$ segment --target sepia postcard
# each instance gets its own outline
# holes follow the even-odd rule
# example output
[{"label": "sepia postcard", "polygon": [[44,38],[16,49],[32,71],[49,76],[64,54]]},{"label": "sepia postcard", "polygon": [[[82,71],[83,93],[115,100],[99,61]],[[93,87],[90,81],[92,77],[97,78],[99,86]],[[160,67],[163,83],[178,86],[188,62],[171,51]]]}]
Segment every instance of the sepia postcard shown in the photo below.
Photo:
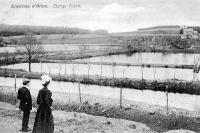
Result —
[{"label": "sepia postcard", "polygon": [[22,132],[37,133],[189,133],[200,132],[200,78],[199,74],[200,66],[200,0],[0,0],[0,133],[18,133]]}]

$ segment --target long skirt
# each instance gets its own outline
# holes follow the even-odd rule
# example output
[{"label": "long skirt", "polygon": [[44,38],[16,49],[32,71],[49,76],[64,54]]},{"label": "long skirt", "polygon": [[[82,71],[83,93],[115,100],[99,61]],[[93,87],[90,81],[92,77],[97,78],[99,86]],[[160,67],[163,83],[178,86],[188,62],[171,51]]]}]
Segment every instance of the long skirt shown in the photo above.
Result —
[{"label": "long skirt", "polygon": [[42,106],[41,104],[37,110],[36,116],[34,124],[33,131],[32,133],[53,133],[54,131],[54,125],[52,112],[50,107],[46,105],[42,104]]}]

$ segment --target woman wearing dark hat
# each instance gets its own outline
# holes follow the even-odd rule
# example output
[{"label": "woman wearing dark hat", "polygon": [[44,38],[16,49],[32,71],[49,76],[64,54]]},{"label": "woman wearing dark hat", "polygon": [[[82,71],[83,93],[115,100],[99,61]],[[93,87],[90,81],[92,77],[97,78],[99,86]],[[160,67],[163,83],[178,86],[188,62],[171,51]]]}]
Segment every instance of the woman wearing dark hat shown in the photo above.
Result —
[{"label": "woman wearing dark hat", "polygon": [[37,101],[38,106],[39,104],[37,111],[35,120],[34,124],[33,131],[32,133],[53,133],[54,131],[54,126],[53,117],[52,113],[51,108],[53,101],[51,97],[52,95],[51,91],[47,88],[51,80],[51,78],[47,75],[41,77],[42,79],[43,89],[40,90],[38,94]]},{"label": "woman wearing dark hat", "polygon": [[30,92],[28,88],[29,88],[29,86],[30,80],[28,79],[24,79],[22,85],[23,83],[22,87],[19,88],[18,92],[17,99],[21,100],[20,101],[19,109],[22,111],[23,111],[22,127],[23,128],[19,131],[26,132],[30,131],[29,127],[28,129],[28,124],[29,120],[30,110],[32,110],[32,100]]}]

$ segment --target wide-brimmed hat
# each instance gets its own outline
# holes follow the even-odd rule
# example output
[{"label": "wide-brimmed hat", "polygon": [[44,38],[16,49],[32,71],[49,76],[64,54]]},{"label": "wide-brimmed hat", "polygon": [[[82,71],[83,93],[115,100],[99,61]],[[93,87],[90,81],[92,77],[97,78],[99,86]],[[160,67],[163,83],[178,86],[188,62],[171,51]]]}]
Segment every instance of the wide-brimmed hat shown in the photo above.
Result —
[{"label": "wide-brimmed hat", "polygon": [[52,78],[48,75],[43,75],[41,76],[42,84],[45,85],[49,84],[52,80]]},{"label": "wide-brimmed hat", "polygon": [[30,79],[24,78],[22,83],[23,85],[27,85],[30,81]]}]

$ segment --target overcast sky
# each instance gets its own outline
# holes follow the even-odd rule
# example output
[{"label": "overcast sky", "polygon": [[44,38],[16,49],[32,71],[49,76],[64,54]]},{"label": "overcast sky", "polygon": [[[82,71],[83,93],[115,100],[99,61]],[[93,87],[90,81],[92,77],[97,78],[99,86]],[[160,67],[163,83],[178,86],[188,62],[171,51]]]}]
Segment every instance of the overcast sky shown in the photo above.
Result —
[{"label": "overcast sky", "polygon": [[[200,0],[0,0],[0,23],[8,24],[27,25],[34,25],[57,26],[61,26],[74,27],[85,28],[93,30],[100,29],[105,29],[111,32],[120,32],[137,30],[139,28],[161,25],[200,25]],[[27,4],[31,5],[36,3],[48,5],[48,9],[21,9],[11,8],[11,4]],[[71,4],[79,4],[81,8],[73,8],[57,9],[53,8],[53,4],[66,5]]]}]

